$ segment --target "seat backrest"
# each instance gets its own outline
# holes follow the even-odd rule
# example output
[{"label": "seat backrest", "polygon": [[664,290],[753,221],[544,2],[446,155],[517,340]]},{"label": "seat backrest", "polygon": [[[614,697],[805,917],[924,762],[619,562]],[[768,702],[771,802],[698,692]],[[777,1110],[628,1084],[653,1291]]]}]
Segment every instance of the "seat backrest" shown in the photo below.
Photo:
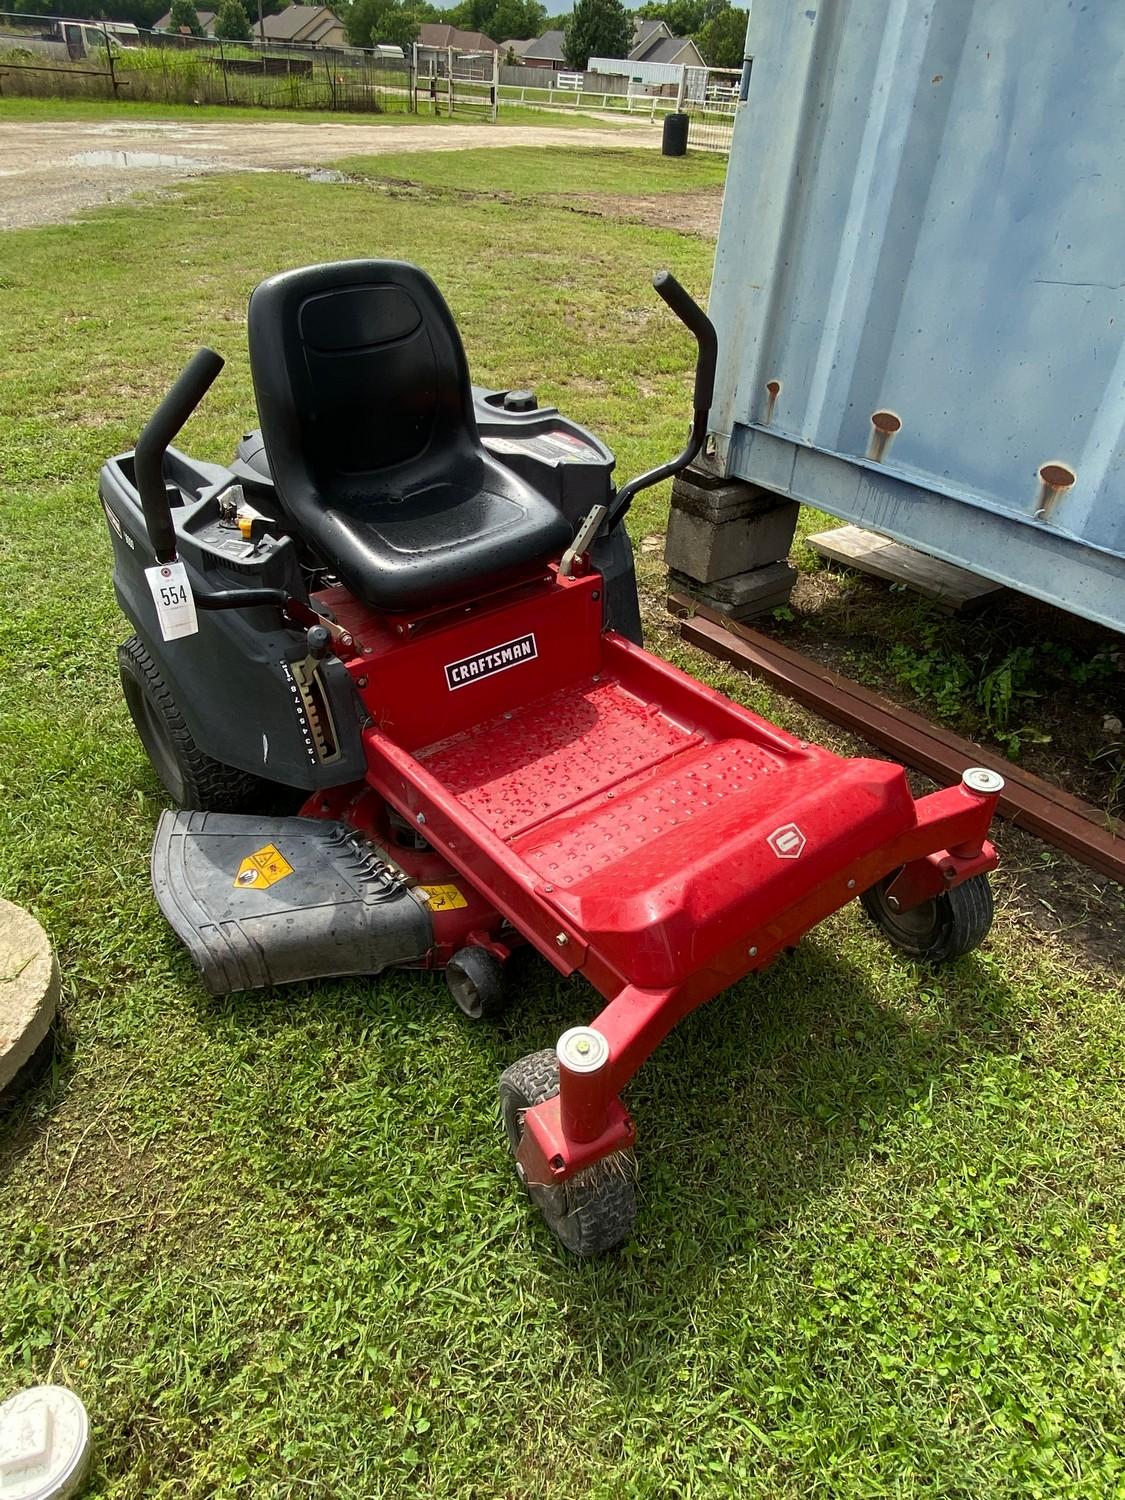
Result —
[{"label": "seat backrest", "polygon": [[481,456],[466,356],[453,318],[435,283],[416,266],[399,261],[353,260],[287,271],[261,282],[250,298],[248,329],[251,369],[267,454],[282,500],[298,516],[307,505],[353,509],[367,502],[400,498],[404,482],[418,489],[437,476],[458,477],[471,484]]}]

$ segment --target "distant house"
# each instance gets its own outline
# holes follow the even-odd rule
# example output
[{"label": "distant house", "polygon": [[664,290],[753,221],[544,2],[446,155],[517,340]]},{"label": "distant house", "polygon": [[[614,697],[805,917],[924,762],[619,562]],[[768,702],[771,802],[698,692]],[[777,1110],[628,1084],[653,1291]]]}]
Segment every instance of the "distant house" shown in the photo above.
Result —
[{"label": "distant house", "polygon": [[686,77],[684,68],[705,68],[704,59],[691,39],[674,37],[665,21],[636,19],[634,26],[633,44],[626,58],[591,57],[588,66],[590,70],[611,76],[629,77],[631,89],[639,84],[645,92],[665,94],[676,92]]},{"label": "distant house", "polygon": [[[298,4],[290,4],[278,14],[265,17],[262,29],[267,42],[297,44],[307,46],[347,46],[344,24],[330,7]],[[217,11],[198,9],[197,14],[201,28],[206,36],[213,36]],[[257,41],[259,34],[254,0],[244,0],[244,7],[250,20],[252,37]],[[168,31],[172,29],[170,11],[156,21],[154,29]]]},{"label": "distant house", "polygon": [[658,20],[638,20],[635,25],[633,46],[628,55],[627,61],[636,62],[701,67],[705,66],[704,60],[691,38],[676,38],[665,22]]},{"label": "distant house", "polygon": [[527,49],[533,45],[536,39],[530,38],[525,40],[511,39],[501,42],[499,49],[502,59],[506,60],[510,55],[515,57],[518,62],[522,62]]},{"label": "distant house", "polygon": [[672,35],[671,30],[663,20],[634,18],[634,28],[630,56],[640,47],[655,37],[668,37]]},{"label": "distant house", "polygon": [[[330,7],[290,4],[277,14],[264,17],[262,29],[268,42],[298,44],[305,46],[347,46],[347,40],[344,24]],[[257,22],[252,21],[252,31],[256,37],[258,31]]]},{"label": "distant house", "polygon": [[[197,15],[200,26],[204,34],[208,36],[214,36],[214,25],[217,14],[215,10],[197,9]],[[172,31],[171,13],[167,12],[155,22],[153,29],[159,31]]]},{"label": "distant house", "polygon": [[417,41],[420,48],[437,51],[451,48],[464,53],[496,52],[500,50],[499,44],[480,31],[466,31],[451,25],[434,23],[421,24]]},{"label": "distant house", "polygon": [[564,52],[564,32],[560,30],[548,30],[532,41],[524,52],[522,58],[523,65],[530,68],[547,69],[557,71],[566,66]]}]

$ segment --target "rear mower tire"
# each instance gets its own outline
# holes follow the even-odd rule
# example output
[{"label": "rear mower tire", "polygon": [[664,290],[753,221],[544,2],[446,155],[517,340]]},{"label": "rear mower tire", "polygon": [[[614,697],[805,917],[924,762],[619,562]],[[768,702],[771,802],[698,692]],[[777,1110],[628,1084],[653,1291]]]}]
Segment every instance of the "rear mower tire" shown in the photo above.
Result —
[{"label": "rear mower tire", "polygon": [[[591,1257],[621,1246],[630,1236],[637,1215],[632,1154],[619,1152],[583,1170],[560,1185],[524,1185],[552,1233],[566,1249],[579,1256]],[[505,1131],[514,1158],[522,1138],[525,1111],[555,1096],[559,1090],[558,1060],[553,1048],[526,1055],[503,1071],[500,1082],[500,1102]]]},{"label": "rear mower tire", "polygon": [[234,813],[259,809],[269,783],[213,759],[198,748],[172,694],[143,642],[135,635],[118,648],[118,662],[123,695],[139,737],[156,774],[176,805],[182,809]]},{"label": "rear mower tire", "polygon": [[983,942],[992,925],[994,912],[992,892],[987,874],[980,874],[918,906],[906,911],[895,911],[888,902],[887,887],[895,876],[889,876],[859,897],[863,908],[874,923],[880,927],[894,946],[913,957],[933,963],[946,962],[970,952]]}]

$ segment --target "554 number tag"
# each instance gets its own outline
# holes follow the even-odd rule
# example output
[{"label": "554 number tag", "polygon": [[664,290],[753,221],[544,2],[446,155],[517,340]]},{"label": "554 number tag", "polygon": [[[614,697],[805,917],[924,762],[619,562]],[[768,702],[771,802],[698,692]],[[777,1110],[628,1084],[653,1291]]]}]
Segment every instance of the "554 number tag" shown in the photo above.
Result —
[{"label": "554 number tag", "polygon": [[157,617],[164,642],[198,633],[198,625],[195,604],[183,562],[175,561],[146,568],[145,573],[156,608]]}]

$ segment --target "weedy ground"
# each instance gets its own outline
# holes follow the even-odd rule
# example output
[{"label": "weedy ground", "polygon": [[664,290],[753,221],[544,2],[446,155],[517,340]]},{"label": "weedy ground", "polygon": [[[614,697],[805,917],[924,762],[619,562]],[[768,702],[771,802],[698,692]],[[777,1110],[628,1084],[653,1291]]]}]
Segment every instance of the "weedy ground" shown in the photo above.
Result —
[{"label": "weedy ground", "polygon": [[[101,459],[125,448],[194,346],[213,343],[230,362],[183,441],[201,456],[222,461],[253,414],[243,318],[252,285],[279,267],[350,255],[403,255],[432,270],[459,319],[477,380],[531,387],[607,437],[629,474],[678,448],[687,417],[692,349],[647,284],[661,264],[703,293],[713,250],[702,238],[575,212],[550,193],[645,193],[684,189],[673,162],[549,153],[516,185],[514,156],[380,163],[372,170],[427,184],[415,195],[261,175],[191,182],[169,199],[104,210],[83,223],[10,233],[0,245],[6,335],[0,345],[0,546],[0,890],[35,910],[57,943],[65,987],[56,1060],[0,1121],[0,1391],[48,1377],[75,1386],[91,1408],[97,1448],[90,1494],[101,1497],[659,1496],[1104,1498],[1125,1493],[1121,1082],[1125,1037],[1113,893],[1101,882],[1097,901],[1048,932],[1037,918],[1039,848],[1002,835],[997,926],[983,951],[937,973],[895,957],[853,906],[819,928],[787,962],[724,995],[680,1026],[629,1091],[640,1134],[641,1223],[627,1251],[595,1264],[568,1260],[521,1201],[500,1139],[494,1090],[501,1067],[591,1013],[591,993],[528,961],[508,1020],[474,1028],[455,1012],[440,982],[404,974],[208,1000],[157,913],[147,883],[147,846],[163,798],[130,727],[115,680],[114,647],[129,631],[116,609],[96,480]],[[835,744],[841,737],[750,680],[681,649],[656,608],[661,568],[651,549],[642,555],[654,644],[738,699]],[[647,494],[631,518],[638,541],[662,529],[666,495]],[[446,192],[447,186],[520,191],[516,202]]]},{"label": "weedy ground", "polygon": [[[1120,634],[1024,596],[1006,592],[967,618],[954,618],[904,586],[883,583],[845,569],[827,568],[808,545],[798,544],[793,558],[801,572],[791,603],[764,626],[770,634],[980,742],[1006,753],[1016,763],[1059,782],[1115,819],[1125,817],[1125,645]],[[821,524],[815,512],[803,513],[799,530],[805,534]]]}]

